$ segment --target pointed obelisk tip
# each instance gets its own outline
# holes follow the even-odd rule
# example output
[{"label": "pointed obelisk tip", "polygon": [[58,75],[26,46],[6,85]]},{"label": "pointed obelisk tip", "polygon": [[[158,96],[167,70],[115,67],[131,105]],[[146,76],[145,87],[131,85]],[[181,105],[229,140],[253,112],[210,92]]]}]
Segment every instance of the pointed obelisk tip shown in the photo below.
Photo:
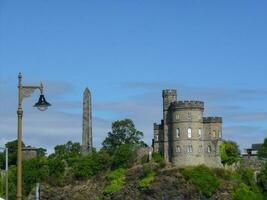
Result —
[{"label": "pointed obelisk tip", "polygon": [[90,93],[90,91],[88,87],[86,87],[84,91],[84,93]]}]

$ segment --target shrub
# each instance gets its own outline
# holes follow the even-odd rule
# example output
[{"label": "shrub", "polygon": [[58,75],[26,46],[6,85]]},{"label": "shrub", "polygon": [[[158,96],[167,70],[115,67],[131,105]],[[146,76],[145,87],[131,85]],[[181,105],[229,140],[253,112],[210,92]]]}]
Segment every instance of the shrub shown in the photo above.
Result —
[{"label": "shrub", "polygon": [[64,180],[65,168],[65,163],[61,159],[55,158],[51,158],[48,160],[49,174],[50,178],[49,176],[50,181],[49,182],[53,185],[58,185],[56,184],[62,185]]},{"label": "shrub", "polygon": [[127,144],[122,144],[124,145],[120,145],[115,151],[112,157],[112,165],[113,169],[119,168],[122,167],[122,168],[129,167],[133,164],[136,156],[136,152],[134,146]]},{"label": "shrub", "polygon": [[106,176],[106,178],[109,183],[104,189],[104,194],[111,194],[119,191],[123,186],[125,182],[125,174],[127,170],[123,168],[119,168],[119,169],[112,171]]},{"label": "shrub", "polygon": [[74,163],[73,161],[72,168],[73,172],[76,178],[87,178],[91,177],[95,175],[99,172],[101,171],[109,168],[111,164],[110,165],[111,161],[109,154],[106,152],[102,150],[98,152],[94,151],[90,154],[90,155],[78,158],[77,157]]},{"label": "shrub", "polygon": [[23,186],[24,192],[27,196],[37,182],[43,181],[44,179],[48,177],[49,173],[48,161],[46,157],[42,157],[38,158],[35,158],[28,160],[23,161],[23,176],[24,188]]},{"label": "shrub", "polygon": [[247,186],[254,191],[258,190],[257,189],[256,181],[255,180],[254,175],[254,171],[252,169],[244,168],[239,168],[237,172],[239,175],[241,179]]},{"label": "shrub", "polygon": [[246,184],[242,183],[238,186],[239,187],[235,189],[232,194],[233,198],[233,200],[262,200],[265,198],[259,193],[255,193],[257,192],[250,191],[249,187]]},{"label": "shrub", "polygon": [[152,157],[154,161],[160,165],[160,167],[164,167],[166,165],[165,161],[163,157],[160,153],[154,152],[153,151]]},{"label": "shrub", "polygon": [[213,195],[218,188],[219,186],[219,182],[218,180],[213,174],[209,168],[203,165],[199,165],[201,166],[193,167],[189,167],[182,170],[182,173],[185,178],[191,181],[200,192],[207,197],[209,197]]},{"label": "shrub", "polygon": [[260,187],[266,195],[267,197],[267,163],[265,163],[262,167],[262,168],[258,177],[258,182]]}]

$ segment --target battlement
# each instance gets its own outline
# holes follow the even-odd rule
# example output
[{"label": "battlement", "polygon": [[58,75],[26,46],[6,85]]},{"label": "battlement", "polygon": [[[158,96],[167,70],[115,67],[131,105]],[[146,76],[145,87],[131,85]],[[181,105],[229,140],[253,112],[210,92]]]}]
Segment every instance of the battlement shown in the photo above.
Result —
[{"label": "battlement", "polygon": [[156,123],[152,124],[154,125],[154,130],[158,130],[160,127],[160,125]]},{"label": "battlement", "polygon": [[162,90],[162,97],[171,96],[177,96],[177,91],[174,89],[164,89],[166,90]]},{"label": "battlement", "polygon": [[172,103],[171,104],[171,109],[200,109],[204,110],[204,102],[200,101],[177,101]]},{"label": "battlement", "polygon": [[222,117],[203,117],[203,123],[222,123]]}]

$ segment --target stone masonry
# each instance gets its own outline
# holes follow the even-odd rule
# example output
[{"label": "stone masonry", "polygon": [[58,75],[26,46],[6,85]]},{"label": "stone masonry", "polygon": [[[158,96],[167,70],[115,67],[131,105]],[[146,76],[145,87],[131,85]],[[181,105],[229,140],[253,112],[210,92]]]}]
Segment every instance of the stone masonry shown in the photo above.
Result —
[{"label": "stone masonry", "polygon": [[86,88],[83,94],[83,124],[82,143],[82,152],[85,156],[86,155],[92,152],[92,114],[91,95],[90,90],[87,88]]},{"label": "stone masonry", "polygon": [[154,138],[152,142],[154,152],[158,152],[168,161],[180,167],[195,165],[204,164],[210,167],[222,167],[219,148],[222,138],[222,117],[203,117],[204,107],[204,102],[198,101],[177,101],[177,94],[176,90],[163,90],[162,94],[163,100],[163,119],[160,124],[154,124]]}]

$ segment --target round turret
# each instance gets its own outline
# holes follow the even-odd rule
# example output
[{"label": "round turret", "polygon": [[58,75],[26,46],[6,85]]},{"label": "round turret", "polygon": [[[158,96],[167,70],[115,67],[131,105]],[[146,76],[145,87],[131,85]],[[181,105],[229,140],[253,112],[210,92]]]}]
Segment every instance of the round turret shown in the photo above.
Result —
[{"label": "round turret", "polygon": [[203,149],[204,144],[203,143],[203,120],[204,102],[198,101],[179,101],[172,103],[169,109],[168,116],[169,134],[171,140],[170,143],[172,147],[171,150],[171,154],[172,162],[180,166],[194,165],[198,162],[200,164],[204,162]]}]

